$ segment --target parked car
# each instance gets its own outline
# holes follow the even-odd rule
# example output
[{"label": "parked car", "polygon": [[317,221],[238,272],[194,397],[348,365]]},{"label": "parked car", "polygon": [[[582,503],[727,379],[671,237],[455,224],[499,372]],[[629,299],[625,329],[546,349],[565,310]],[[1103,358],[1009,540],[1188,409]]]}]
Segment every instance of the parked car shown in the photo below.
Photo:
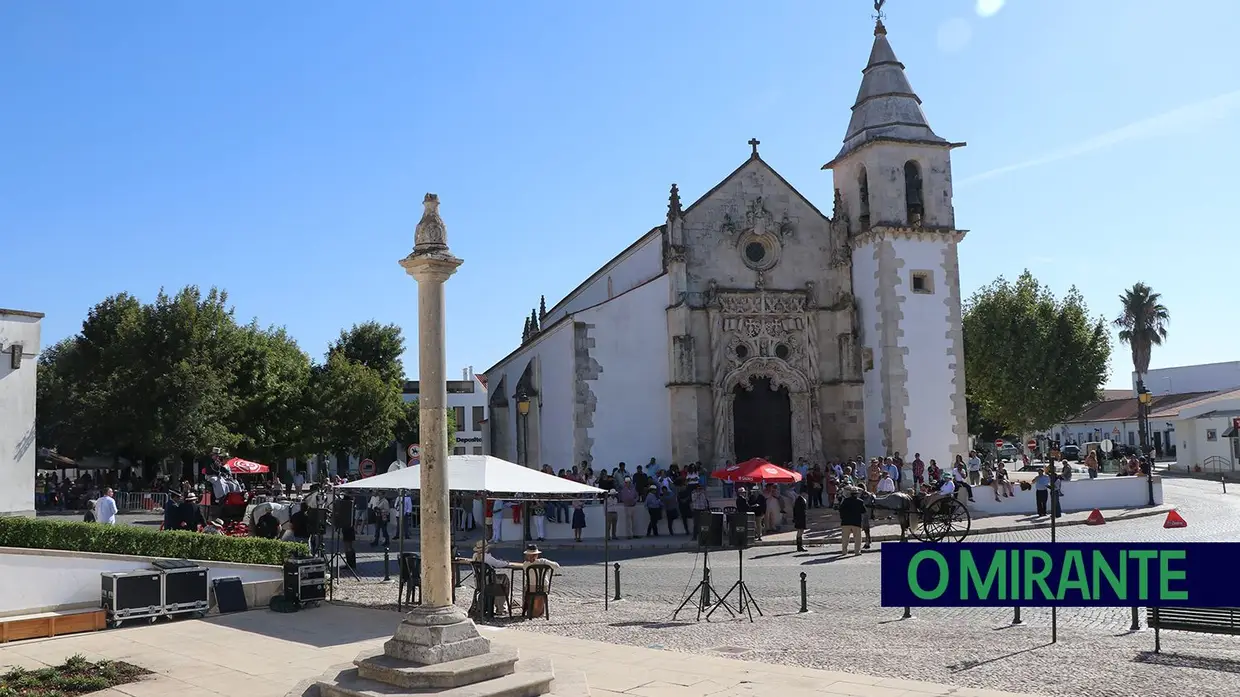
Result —
[{"label": "parked car", "polygon": [[1005,442],[998,450],[998,457],[1002,460],[1015,460],[1019,458],[1021,454],[1020,448],[1010,442]]},{"label": "parked car", "polygon": [[1081,461],[1083,457],[1081,449],[1078,445],[1073,444],[1063,445],[1060,451],[1060,458],[1063,459]]}]

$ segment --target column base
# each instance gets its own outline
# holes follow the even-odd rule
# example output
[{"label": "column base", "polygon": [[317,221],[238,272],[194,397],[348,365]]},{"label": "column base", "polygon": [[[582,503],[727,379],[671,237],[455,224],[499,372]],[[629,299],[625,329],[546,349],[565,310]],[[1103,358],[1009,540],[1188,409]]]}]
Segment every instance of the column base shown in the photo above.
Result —
[{"label": "column base", "polygon": [[422,665],[431,665],[473,657],[487,653],[490,649],[490,641],[479,634],[476,627],[463,610],[455,606],[416,608],[407,614],[391,639],[384,644],[384,653],[389,657]]}]

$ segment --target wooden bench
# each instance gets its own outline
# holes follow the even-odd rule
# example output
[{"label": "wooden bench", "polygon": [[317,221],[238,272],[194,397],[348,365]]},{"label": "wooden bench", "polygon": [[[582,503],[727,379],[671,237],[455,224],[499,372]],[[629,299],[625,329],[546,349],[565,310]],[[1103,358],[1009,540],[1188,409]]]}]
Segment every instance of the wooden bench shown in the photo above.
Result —
[{"label": "wooden bench", "polygon": [[27,639],[51,637],[66,634],[103,630],[106,626],[106,612],[101,609],[82,609],[49,612],[5,617],[0,617],[0,643]]},{"label": "wooden bench", "polygon": [[1223,635],[1240,636],[1240,608],[1148,607],[1147,612],[1147,624],[1155,630],[1155,653],[1160,653],[1160,630],[1166,630]]}]

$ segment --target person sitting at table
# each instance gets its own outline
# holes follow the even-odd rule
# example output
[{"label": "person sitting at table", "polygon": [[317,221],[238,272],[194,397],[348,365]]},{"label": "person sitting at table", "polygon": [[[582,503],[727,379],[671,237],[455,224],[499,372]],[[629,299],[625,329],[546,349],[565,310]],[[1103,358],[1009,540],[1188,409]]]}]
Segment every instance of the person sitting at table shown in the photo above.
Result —
[{"label": "person sitting at table", "polygon": [[[510,579],[508,575],[495,574],[496,582],[487,590],[487,594],[491,596],[493,604],[493,610],[495,614],[506,614],[510,595]],[[473,561],[485,563],[490,569],[499,569],[508,568],[512,565],[508,561],[492,556],[489,551],[485,551],[485,543],[480,539],[474,546]]]}]

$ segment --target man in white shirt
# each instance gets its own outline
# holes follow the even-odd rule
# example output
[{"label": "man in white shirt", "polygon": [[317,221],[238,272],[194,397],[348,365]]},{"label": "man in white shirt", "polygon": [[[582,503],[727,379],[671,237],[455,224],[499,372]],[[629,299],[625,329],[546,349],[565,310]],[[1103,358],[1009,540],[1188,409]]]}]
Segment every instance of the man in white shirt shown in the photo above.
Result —
[{"label": "man in white shirt", "polygon": [[116,525],[117,505],[113,497],[113,489],[107,488],[97,502],[96,514],[97,520],[100,524]]},{"label": "man in white shirt", "polygon": [[968,480],[971,485],[978,485],[980,482],[981,460],[975,451],[970,451],[967,464],[968,474]]},{"label": "man in white shirt", "polygon": [[897,490],[895,484],[889,472],[883,472],[876,488],[876,493],[881,494],[888,494],[893,493]]},{"label": "man in white shirt", "polygon": [[949,496],[953,496],[955,492],[955,485],[953,479],[945,477],[942,482],[939,492],[941,494]]}]

